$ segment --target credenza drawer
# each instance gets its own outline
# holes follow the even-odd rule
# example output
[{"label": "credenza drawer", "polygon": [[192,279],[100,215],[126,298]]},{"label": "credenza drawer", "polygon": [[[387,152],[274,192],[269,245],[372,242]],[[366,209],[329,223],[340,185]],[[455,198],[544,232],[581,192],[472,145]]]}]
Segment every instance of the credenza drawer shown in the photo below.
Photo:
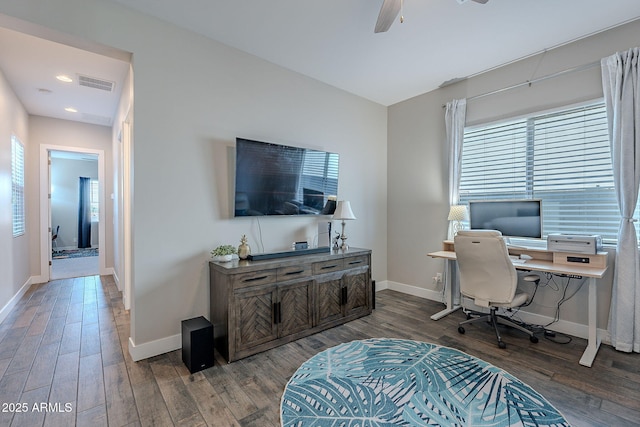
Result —
[{"label": "credenza drawer", "polygon": [[356,256],[354,257],[349,257],[344,259],[344,267],[345,269],[354,268],[362,266],[368,266],[369,264],[369,257],[367,256]]},{"label": "credenza drawer", "polygon": [[251,272],[243,273],[236,274],[232,276],[233,289],[248,287],[249,286],[256,286],[268,284],[276,283],[277,279],[277,269],[269,269],[267,270],[263,270]]},{"label": "credenza drawer", "polygon": [[282,281],[291,280],[311,276],[312,272],[311,264],[303,264],[301,265],[282,267],[277,268],[277,280]]},{"label": "credenza drawer", "polygon": [[343,259],[336,259],[332,260],[320,262],[313,263],[313,275],[319,274],[330,273],[330,272],[339,271],[344,269],[344,263]]}]

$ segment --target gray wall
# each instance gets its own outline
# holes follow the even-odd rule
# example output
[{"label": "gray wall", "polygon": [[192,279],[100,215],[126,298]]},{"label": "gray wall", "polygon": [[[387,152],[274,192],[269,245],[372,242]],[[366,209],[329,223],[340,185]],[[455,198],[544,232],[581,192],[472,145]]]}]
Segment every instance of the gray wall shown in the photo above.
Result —
[{"label": "gray wall", "polygon": [[350,200],[358,220],[348,223],[350,245],[373,249],[373,278],[386,280],[387,175],[386,170],[387,108],[289,71],[213,41],[129,10],[116,4],[92,0],[85,1],[61,0],[49,3],[27,0],[0,4],[0,12],[41,25],[84,40],[97,42],[133,53],[134,94],[133,155],[133,290],[131,318],[131,347],[136,354],[153,355],[179,347],[180,320],[208,313],[208,262],[210,249],[223,243],[238,244],[241,236],[246,233],[254,250],[260,250],[258,242],[263,240],[265,252],[289,247],[294,240],[315,239],[318,221],[306,218],[235,219],[230,217],[233,182],[233,150],[236,136],[339,152],[341,156],[339,198]]},{"label": "gray wall", "polygon": [[[454,85],[425,94],[389,107],[388,206],[388,277],[390,285],[438,299],[443,288],[432,283],[432,276],[444,270],[444,261],[426,258],[426,253],[439,249],[447,231],[448,191],[447,153],[443,104],[451,100],[471,97],[596,61],[617,51],[637,46],[640,29],[640,21],[626,25],[509,65],[479,75]],[[602,97],[600,66],[595,66],[586,70],[497,94],[468,101],[467,124],[485,123],[508,117],[546,110]],[[587,319],[587,286],[583,286],[574,298],[563,305],[560,313],[564,328],[574,333],[584,332]],[[524,310],[543,316],[553,317],[556,305],[561,296],[556,290],[543,288],[537,295],[534,303]],[[611,268],[608,275],[599,285],[598,327],[606,330],[612,278]]]},{"label": "gray wall", "polygon": [[[29,136],[28,131],[28,116],[24,108],[9,85],[4,75],[0,69],[0,207],[0,260],[0,321],[4,319],[15,301],[14,297],[19,293],[21,289],[26,290],[30,282],[31,271],[29,261],[30,235],[37,234],[31,224],[27,223],[24,235],[13,238],[12,225],[11,141],[12,133],[25,145],[25,157],[32,156],[32,151],[28,145]],[[25,185],[29,186],[33,181],[30,175],[29,166],[25,160]],[[27,197],[25,209],[28,216],[32,208]]]}]

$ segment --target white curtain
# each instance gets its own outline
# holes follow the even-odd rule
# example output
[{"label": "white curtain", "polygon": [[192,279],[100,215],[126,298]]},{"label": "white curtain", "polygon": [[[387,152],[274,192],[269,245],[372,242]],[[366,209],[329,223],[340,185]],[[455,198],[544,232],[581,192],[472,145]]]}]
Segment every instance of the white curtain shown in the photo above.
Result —
[{"label": "white curtain", "polygon": [[[461,171],[462,152],[464,128],[466,117],[466,99],[449,101],[446,105],[445,120],[447,141],[449,149],[449,157],[448,161],[449,171],[449,199],[450,207],[459,203],[459,187]],[[449,223],[448,238],[453,238],[453,224]]]},{"label": "white curtain", "polygon": [[640,265],[635,225],[632,217],[637,204],[640,182],[640,71],[637,64],[640,54],[639,47],[601,59],[604,95],[607,111],[615,187],[622,220],[619,228],[609,326],[612,344],[618,350],[628,352],[640,352]]}]

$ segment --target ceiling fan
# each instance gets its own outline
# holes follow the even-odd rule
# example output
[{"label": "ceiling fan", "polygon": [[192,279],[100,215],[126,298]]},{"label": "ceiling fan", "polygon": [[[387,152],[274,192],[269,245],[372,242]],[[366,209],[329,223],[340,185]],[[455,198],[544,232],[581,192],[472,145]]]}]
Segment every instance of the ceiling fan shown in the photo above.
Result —
[{"label": "ceiling fan", "polygon": [[[379,13],[374,32],[377,33],[388,31],[390,27],[402,9],[403,0],[384,0]],[[487,3],[489,0],[471,0],[478,3],[483,4]],[[468,0],[456,0],[461,4],[467,2]],[[403,18],[401,15],[400,21],[403,22]]]}]

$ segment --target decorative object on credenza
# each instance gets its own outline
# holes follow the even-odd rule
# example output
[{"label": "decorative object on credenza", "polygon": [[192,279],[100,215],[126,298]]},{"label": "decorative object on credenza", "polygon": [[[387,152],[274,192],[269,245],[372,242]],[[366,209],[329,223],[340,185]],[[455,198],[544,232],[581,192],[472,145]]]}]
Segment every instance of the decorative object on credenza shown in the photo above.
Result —
[{"label": "decorative object on credenza", "polygon": [[461,222],[462,221],[468,220],[468,213],[466,205],[452,205],[449,212],[448,219],[449,221],[453,221],[453,236],[457,235],[458,231],[462,230],[464,228]]},{"label": "decorative object on credenza", "polygon": [[339,249],[345,250],[349,249],[346,243],[347,237],[345,233],[345,220],[353,220],[357,219],[354,214],[351,208],[349,201],[338,201],[336,208],[333,215],[333,220],[341,220],[342,230],[340,237],[342,244]]},{"label": "decorative object on credenza", "polygon": [[237,251],[235,247],[231,245],[220,245],[211,251],[211,255],[214,261],[223,262],[228,262],[232,260]]},{"label": "decorative object on credenza", "polygon": [[280,405],[281,423],[283,427],[302,426],[356,425],[386,426],[395,425],[418,426],[434,425],[445,426],[520,426],[527,425],[564,427],[570,425],[559,412],[545,398],[530,387],[505,371],[484,361],[457,350],[428,343],[408,340],[375,338],[341,344],[317,354],[303,364],[292,376],[285,388]]},{"label": "decorative object on credenza", "polygon": [[248,246],[248,241],[246,235],[241,236],[240,244],[237,249],[238,257],[242,260],[244,260],[248,258],[248,257],[251,253],[251,249],[249,245]]}]

